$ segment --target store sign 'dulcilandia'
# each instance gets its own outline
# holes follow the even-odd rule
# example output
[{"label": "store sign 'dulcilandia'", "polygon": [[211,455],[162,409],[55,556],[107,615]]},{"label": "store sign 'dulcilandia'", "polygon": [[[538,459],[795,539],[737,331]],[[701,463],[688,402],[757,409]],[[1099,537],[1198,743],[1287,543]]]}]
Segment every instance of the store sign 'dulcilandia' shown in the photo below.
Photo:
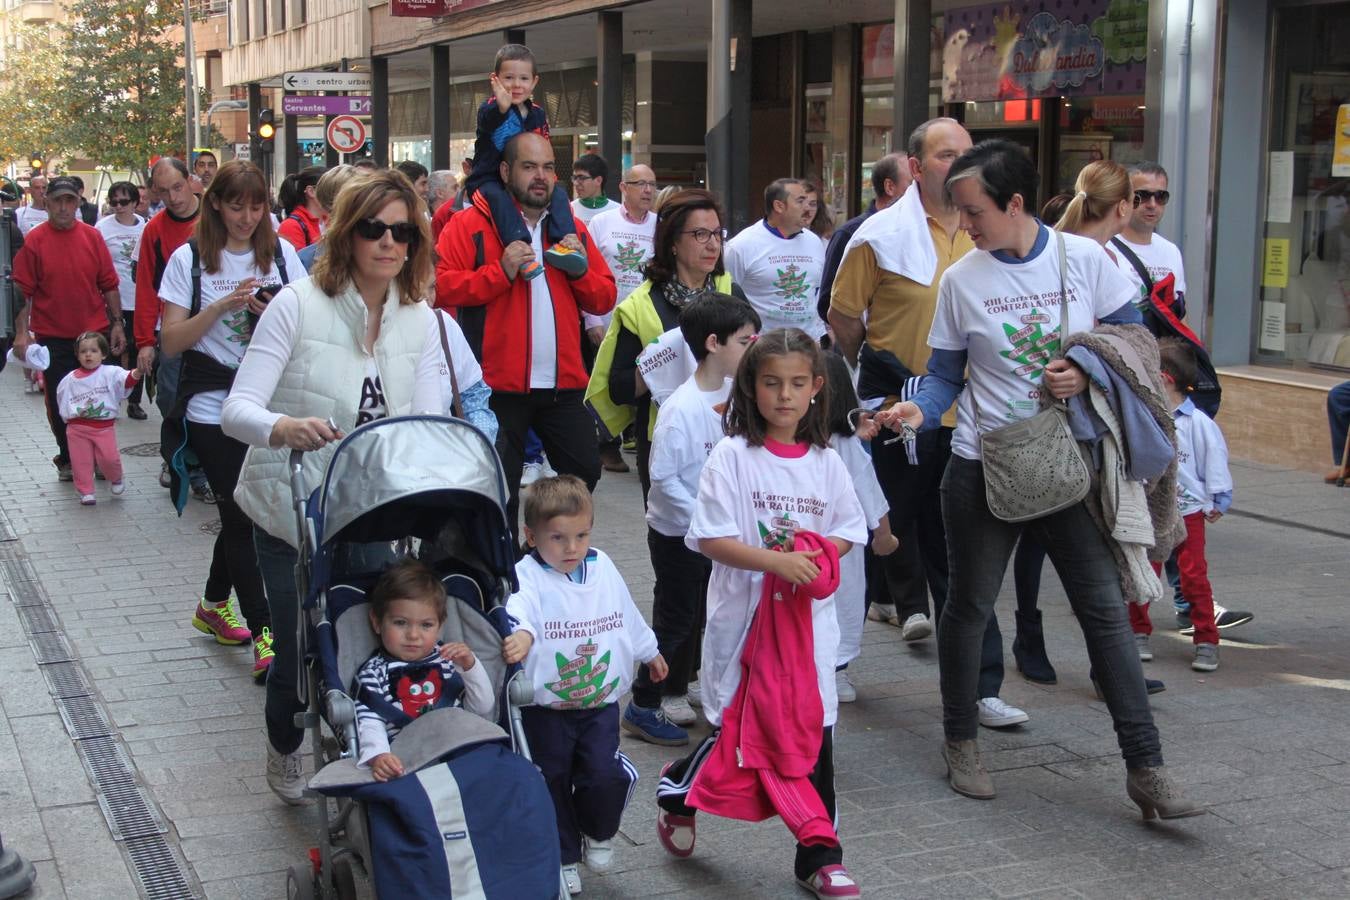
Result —
[{"label": "store sign 'dulcilandia'", "polygon": [[1075,25],[1067,20],[1059,20],[1052,13],[1042,12],[1031,18],[1022,35],[1014,44],[1009,67],[1012,81],[1029,93],[1037,94],[1052,88],[1082,87],[1089,79],[1100,77],[1104,66],[1104,48],[1101,40],[1092,35],[1087,25]]}]

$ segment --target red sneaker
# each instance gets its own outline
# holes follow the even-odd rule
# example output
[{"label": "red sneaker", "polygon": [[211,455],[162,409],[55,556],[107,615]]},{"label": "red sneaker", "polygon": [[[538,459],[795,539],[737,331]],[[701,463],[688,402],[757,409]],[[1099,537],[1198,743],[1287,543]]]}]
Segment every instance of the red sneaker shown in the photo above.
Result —
[{"label": "red sneaker", "polygon": [[272,636],[269,628],[264,628],[253,643],[254,667],[253,665],[252,676],[256,682],[261,683],[265,681],[274,657],[274,652],[272,648]]},{"label": "red sneaker", "polygon": [[853,898],[861,896],[860,889],[843,865],[833,864],[819,868],[808,879],[797,882],[804,888],[823,900],[833,900],[833,898]]}]

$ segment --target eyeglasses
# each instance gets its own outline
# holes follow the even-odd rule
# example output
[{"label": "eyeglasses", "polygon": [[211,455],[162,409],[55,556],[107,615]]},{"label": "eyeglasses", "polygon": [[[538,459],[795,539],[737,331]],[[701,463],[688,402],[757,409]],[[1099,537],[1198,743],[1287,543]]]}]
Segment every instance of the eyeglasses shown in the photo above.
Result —
[{"label": "eyeglasses", "polygon": [[571,178],[572,182],[576,183],[591,180],[600,177],[582,173],[572,174]]},{"label": "eyeglasses", "polygon": [[638,180],[626,181],[622,183],[625,185],[642,189],[650,188],[655,189],[658,185],[656,181]]},{"label": "eyeglasses", "polygon": [[1148,202],[1153,199],[1160,205],[1166,205],[1170,198],[1170,192],[1167,190],[1159,190],[1155,191],[1138,189],[1134,191],[1134,205],[1138,206]]},{"label": "eyeglasses", "polygon": [[712,230],[701,228],[686,230],[681,234],[692,236],[696,243],[701,244],[707,244],[712,238],[716,237],[719,243],[725,242],[728,235],[727,229],[723,228],[722,229]]},{"label": "eyeglasses", "polygon": [[122,198],[120,199],[113,199],[109,201],[109,205],[115,208],[119,208],[125,206],[130,206],[135,205],[133,200],[129,198]]},{"label": "eyeglasses", "polygon": [[387,230],[395,242],[402,244],[415,244],[420,238],[420,233],[416,224],[409,222],[402,222],[390,224],[376,218],[368,218],[357,221],[354,228],[357,235],[365,240],[376,241],[381,240]]}]

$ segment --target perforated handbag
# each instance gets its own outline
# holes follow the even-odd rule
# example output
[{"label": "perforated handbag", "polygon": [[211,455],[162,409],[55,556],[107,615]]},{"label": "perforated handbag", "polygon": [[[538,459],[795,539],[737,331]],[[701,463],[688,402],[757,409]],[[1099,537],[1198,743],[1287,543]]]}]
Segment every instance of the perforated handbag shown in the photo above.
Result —
[{"label": "perforated handbag", "polygon": [[[1069,507],[1083,499],[1090,488],[1090,473],[1070,428],[1066,401],[1056,400],[1034,416],[982,433],[980,442],[987,501],[991,514],[1004,521],[1016,523],[1040,518]],[[1068,319],[1067,295],[1065,286],[1066,252],[1062,234],[1056,231],[1061,292],[1060,303],[1060,338],[1062,343]],[[978,431],[979,408],[972,388],[972,399]]]}]

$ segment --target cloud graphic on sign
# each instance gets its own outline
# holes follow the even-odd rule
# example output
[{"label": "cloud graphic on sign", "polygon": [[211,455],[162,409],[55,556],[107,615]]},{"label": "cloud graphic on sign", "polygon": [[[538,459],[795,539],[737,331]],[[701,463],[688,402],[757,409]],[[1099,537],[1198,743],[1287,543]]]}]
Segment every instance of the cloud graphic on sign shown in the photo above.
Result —
[{"label": "cloud graphic on sign", "polygon": [[1116,65],[1124,65],[1130,62],[1142,62],[1146,60],[1147,43],[1148,0],[1111,0],[1104,14],[1093,23],[1093,32],[1102,39],[1108,60]]},{"label": "cloud graphic on sign", "polygon": [[1013,45],[1010,62],[1013,80],[1032,92],[1042,92],[1052,86],[1060,90],[1069,86],[1080,87],[1089,79],[1102,76],[1105,56],[1102,40],[1094,36],[1087,25],[1076,25],[1068,20],[1060,20],[1052,13],[1042,11],[1028,21],[1022,36]]}]

